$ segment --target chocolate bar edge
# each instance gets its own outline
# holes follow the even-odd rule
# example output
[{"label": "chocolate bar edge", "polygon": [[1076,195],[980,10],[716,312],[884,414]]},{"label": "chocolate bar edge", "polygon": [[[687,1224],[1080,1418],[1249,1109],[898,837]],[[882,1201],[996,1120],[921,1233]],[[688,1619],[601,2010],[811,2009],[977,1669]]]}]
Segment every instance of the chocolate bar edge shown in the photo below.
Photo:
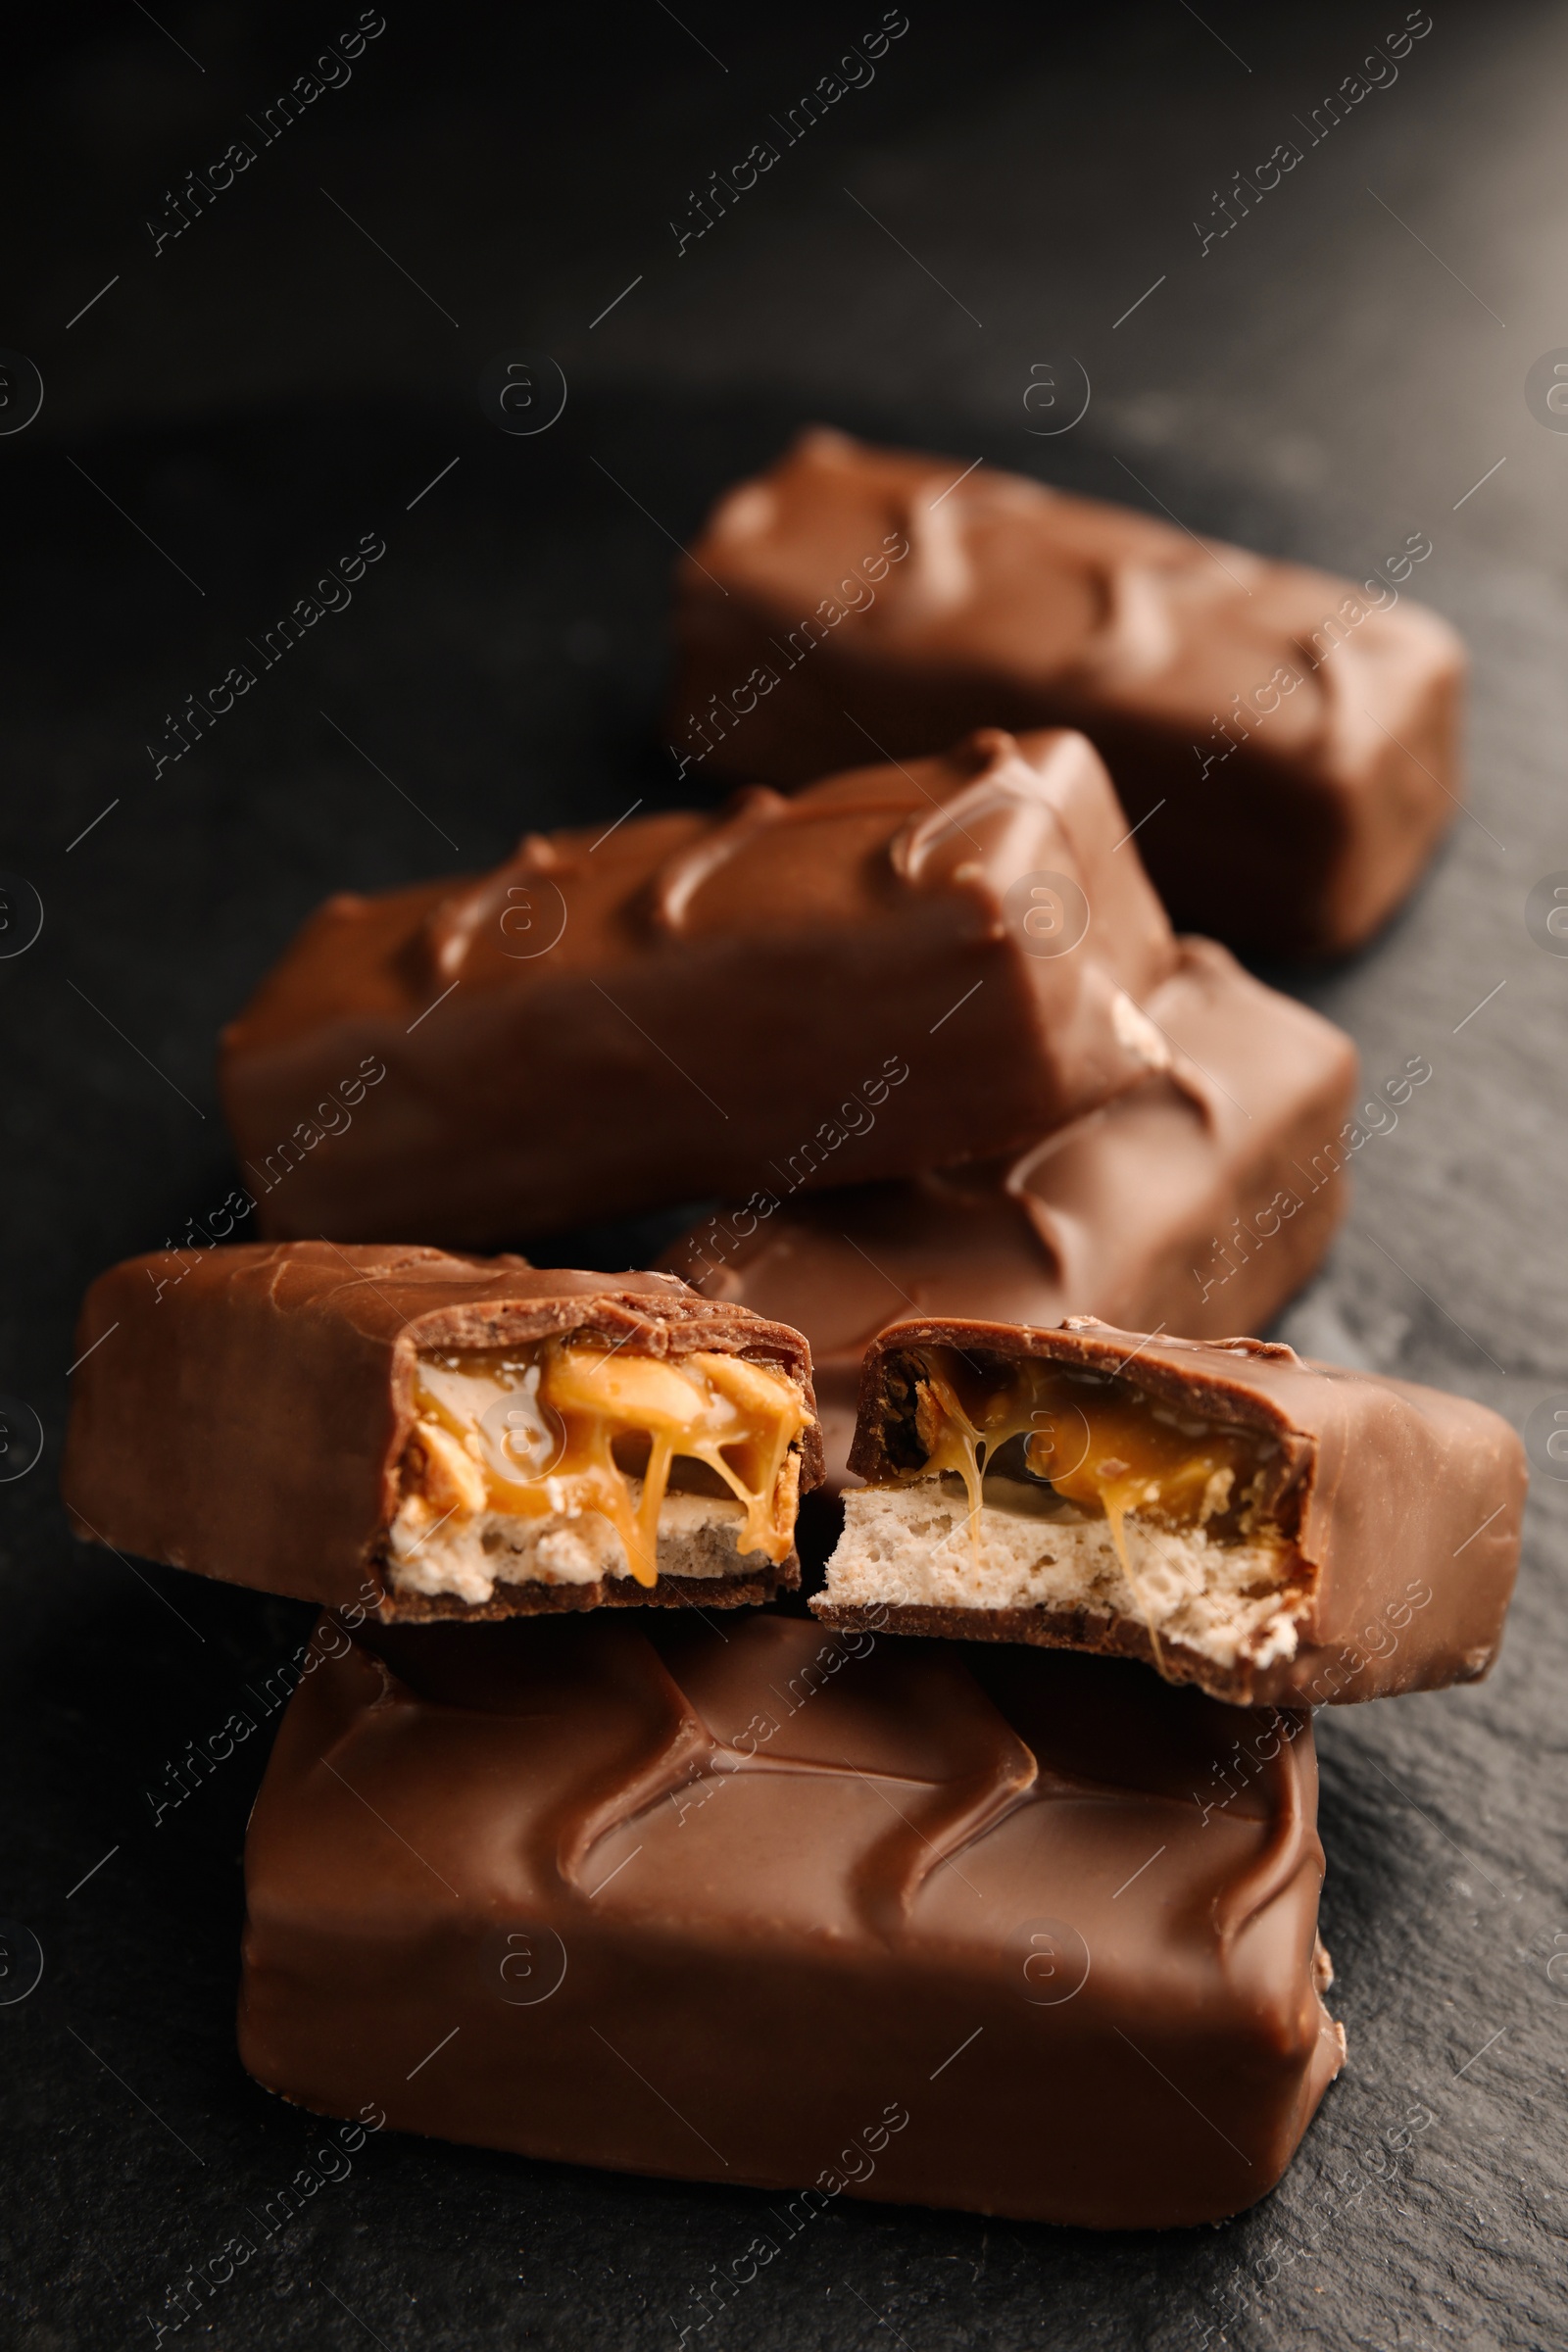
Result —
[{"label": "chocolate bar edge", "polygon": [[[902,1636],[1016,1644],[1135,1660],[1152,1668],[1165,1682],[1193,1686],[1217,1701],[1240,1708],[1274,1707],[1294,1710],[1401,1694],[1401,1690],[1446,1689],[1485,1680],[1495,1663],[1501,1642],[1459,1662],[1441,1682],[1426,1678],[1403,1686],[1379,1680],[1365,1692],[1345,1661],[1345,1643],[1306,1643],[1291,1658],[1257,1671],[1246,1659],[1227,1671],[1184,1642],[1154,1639],[1149,1629],[1129,1619],[1110,1619],[1087,1610],[1060,1610],[1042,1605],[968,1610],[942,1606],[878,1603],[836,1604],[814,1597],[808,1604],[816,1621],[839,1630],[872,1629]],[[1311,1686],[1332,1680],[1334,1687],[1321,1694]]]},{"label": "chocolate bar edge", "polygon": [[798,1591],[801,1581],[800,1555],[794,1549],[782,1563],[714,1578],[659,1575],[654,1587],[644,1587],[628,1576],[612,1576],[578,1584],[515,1583],[498,1578],[495,1599],[474,1604],[451,1595],[400,1594],[390,1586],[372,1615],[383,1624],[496,1622],[516,1617],[568,1614],[604,1607],[675,1606],[731,1608],[767,1604],[781,1592]]}]

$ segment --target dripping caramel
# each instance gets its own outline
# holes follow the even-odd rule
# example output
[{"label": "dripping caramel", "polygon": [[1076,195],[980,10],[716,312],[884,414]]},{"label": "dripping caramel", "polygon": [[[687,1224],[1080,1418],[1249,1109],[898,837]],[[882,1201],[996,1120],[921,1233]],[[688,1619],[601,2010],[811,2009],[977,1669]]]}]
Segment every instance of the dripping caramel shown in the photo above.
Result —
[{"label": "dripping caramel", "polygon": [[913,1355],[914,1433],[925,1458],[908,1476],[953,1471],[962,1479],[968,1495],[971,1534],[977,1534],[986,1477],[1006,1449],[1009,1463],[1020,1453],[1023,1473],[1088,1516],[1104,1515],[1126,1565],[1123,1521],[1134,1510],[1176,1531],[1206,1528],[1237,1537],[1257,1496],[1260,1474],[1278,1446],[1256,1431],[1181,1412],[1112,1375],[1076,1371],[1046,1358],[1030,1357],[1006,1366],[1004,1378],[954,1348],[932,1347]]},{"label": "dripping caramel", "polygon": [[[646,1588],[656,1583],[659,1514],[677,1460],[699,1465],[745,1507],[736,1548],[782,1564],[793,1545],[800,1465],[796,1444],[810,1418],[800,1391],[781,1370],[738,1356],[702,1349],[676,1359],[657,1358],[575,1339],[530,1348],[420,1354],[416,1360],[415,1422],[400,1468],[404,1495],[432,1526],[487,1511],[528,1518],[597,1512],[615,1528],[632,1576]],[[640,1473],[643,1492],[635,1498],[630,1480]]]}]

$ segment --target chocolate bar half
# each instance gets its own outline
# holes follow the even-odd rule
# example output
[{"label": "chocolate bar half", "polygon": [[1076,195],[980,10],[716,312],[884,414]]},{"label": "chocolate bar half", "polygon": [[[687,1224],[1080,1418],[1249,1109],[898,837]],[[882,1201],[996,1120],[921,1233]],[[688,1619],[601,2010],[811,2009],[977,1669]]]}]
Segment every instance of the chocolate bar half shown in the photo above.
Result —
[{"label": "chocolate bar half", "polygon": [[710,1297],[745,1305],[800,1328],[810,1345],[829,1487],[844,1485],[865,1349],[881,1329],[913,1313],[1050,1325],[1090,1312],[1121,1327],[1219,1339],[1240,1328],[1262,1330],[1316,1269],[1345,1211],[1356,1055],[1348,1038],[1313,1011],[1250,979],[1217,944],[1186,939],[1177,970],[1146,1000],[1146,1011],[1173,1052],[1169,1067],[1018,1153],[891,1183],[806,1196],[770,1191],[701,1221],[667,1250],[662,1262]]},{"label": "chocolate bar half", "polygon": [[736,2244],[763,2267],[844,2194],[1114,2230],[1213,2222],[1262,2197],[1282,2174],[1345,2050],[1320,1995],[1330,1973],[1315,1936],[1322,1862],[1310,1720],[1279,1711],[1238,1713],[1114,1661],[879,1639],[756,1614],[716,1627],[656,1613],[474,1628],[372,1629],[359,1646],[326,1620],[281,1727],[248,1831],[240,2058],[257,2081],[311,2110],[349,2117],[375,2104],[393,2128],[569,2163],[778,2191],[770,2208],[735,2215]]},{"label": "chocolate bar half", "polygon": [[1448,624],[1402,594],[1432,542],[1416,532],[1364,583],[1259,557],[1121,507],[1074,497],[966,460],[877,449],[823,428],[805,433],[771,469],[721,500],[677,574],[676,625],[681,651],[670,746],[687,770],[795,785],[855,759],[868,734],[896,759],[934,750],[972,725],[1081,727],[1104,756],[1152,878],[1178,923],[1265,955],[1335,954],[1365,941],[1405,898],[1457,808],[1463,648]]},{"label": "chocolate bar half", "polygon": [[798,1333],[739,1308],[703,1300],[669,1275],[536,1271],[514,1256],[486,1261],[430,1250],[312,1243],[156,1253],[115,1266],[91,1287],[82,1309],[63,1487],[77,1535],[220,1579],[395,1619],[478,1618],[652,1602],[734,1606],[799,1584],[794,1533],[799,1494],[820,1481],[821,1457],[807,1345]]},{"label": "chocolate bar half", "polygon": [[906,1320],[880,1334],[867,1352],[851,1469],[869,1483],[845,1497],[845,1528],[814,1609],[824,1621],[1133,1655],[1234,1703],[1306,1705],[1365,1698],[1481,1679],[1496,1655],[1518,1560],[1526,1473],[1521,1441],[1496,1413],[1458,1396],[1300,1359],[1291,1348],[1246,1339],[1205,1343],[1119,1331],[1085,1317],[1046,1330],[966,1318]]},{"label": "chocolate bar half", "polygon": [[1135,1084],[1166,1050],[1136,1006],[1174,964],[1175,943],[1100,759],[1082,736],[982,732],[940,757],[838,776],[792,800],[755,788],[717,813],[654,815],[603,831],[527,838],[513,860],[485,878],[326,903],[222,1038],[221,1090],[240,1156],[255,1182],[262,1230],[270,1235],[487,1243],[770,1183],[866,1181],[1007,1147]]}]

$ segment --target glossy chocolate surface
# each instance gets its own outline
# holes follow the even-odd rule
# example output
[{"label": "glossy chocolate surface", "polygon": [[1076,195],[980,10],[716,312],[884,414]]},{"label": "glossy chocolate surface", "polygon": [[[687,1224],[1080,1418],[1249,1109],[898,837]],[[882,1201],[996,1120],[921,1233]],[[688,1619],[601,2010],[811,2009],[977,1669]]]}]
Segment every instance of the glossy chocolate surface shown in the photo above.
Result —
[{"label": "glossy chocolate surface", "polygon": [[1345,1131],[1357,1063],[1349,1040],[1314,1012],[1252,980],[1214,942],[1184,940],[1178,969],[1146,1002],[1146,1010],[1173,1051],[1172,1066],[1016,1154],[875,1187],[843,1189],[809,1199],[773,1193],[703,1221],[669,1249],[662,1262],[706,1293],[793,1324],[809,1340],[830,1486],[842,1485],[857,1413],[862,1356],[878,1330],[912,1313],[1053,1325],[1070,1314],[1094,1314],[1117,1325],[1209,1339],[1265,1326],[1318,1265],[1347,1206]]},{"label": "glossy chocolate surface", "polygon": [[[485,1606],[391,1592],[383,1572],[383,1539],[398,1506],[398,1470],[413,1424],[416,1349],[513,1348],[566,1334],[674,1361],[703,1349],[745,1356],[785,1373],[813,1411],[808,1352],[798,1333],[730,1305],[707,1302],[668,1275],[537,1271],[515,1256],[486,1260],[423,1249],[305,1243],[155,1253],[113,1267],[89,1289],[77,1330],[79,1355],[63,1475],[65,1498],[78,1536],[233,1583],[393,1618],[502,1616],[528,1611],[686,1600],[680,1579],[662,1579],[651,1591],[615,1576],[596,1585],[502,1584]],[[779,1568],[749,1558],[742,1574],[696,1589],[705,1607],[759,1600],[799,1580],[794,1554]],[[813,1423],[800,1437],[802,1490],[821,1478],[820,1442]]]},{"label": "glossy chocolate surface", "polygon": [[[1292,1348],[1245,1338],[1212,1344],[1118,1330],[1084,1317],[1049,1331],[969,1318],[908,1318],[881,1333],[866,1354],[851,1470],[871,1484],[892,1481],[906,1466],[894,1393],[907,1349],[933,1345],[1006,1363],[1034,1356],[1096,1373],[1118,1375],[1186,1420],[1241,1424],[1278,1446],[1269,1501],[1311,1573],[1308,1607],[1295,1655],[1256,1669],[1244,1660],[1228,1671],[1173,1643],[1154,1644],[1142,1623],[1024,1608],[961,1611],[915,1608],[886,1612],[889,1628],[1007,1642],[1029,1642],[1144,1657],[1174,1680],[1191,1680],[1233,1702],[1306,1706],[1358,1700],[1482,1679],[1495,1660],[1517,1568],[1527,1478],[1524,1449],[1512,1427],[1486,1406],[1445,1392],[1300,1358]],[[819,1600],[811,1605],[829,1622],[857,1622],[863,1611],[837,1612]]]},{"label": "glossy chocolate surface", "polygon": [[1070,496],[965,460],[875,449],[822,429],[804,433],[769,471],[727,494],[678,570],[676,620],[683,658],[671,713],[672,748],[696,772],[798,785],[856,757],[866,730],[895,758],[928,752],[972,725],[1082,727],[1105,757],[1151,873],[1178,923],[1266,955],[1337,953],[1368,938],[1407,894],[1457,808],[1463,647],[1447,624],[1408,597],[1431,542],[1418,534],[1364,584],[1255,556],[1128,509]]},{"label": "glossy chocolate surface", "polygon": [[688,1615],[373,1632],[374,1656],[323,1620],[249,1826],[240,2057],[257,2080],[311,2109],[349,2116],[373,2100],[394,2128],[568,2162],[777,2190],[778,2206],[755,2225],[779,2244],[846,2194],[1113,2229],[1211,2222],[1258,2199],[1280,2176],[1344,2052],[1318,1992],[1316,1775],[1309,1719],[1271,1711],[1239,1715],[1120,1662],[881,1640],[756,1614],[710,1629]]},{"label": "glossy chocolate surface", "polygon": [[[1175,943],[1099,758],[1082,737],[1056,731],[1014,740],[988,728],[939,757],[837,776],[793,800],[754,788],[720,811],[633,818],[605,837],[585,832],[527,838],[511,863],[478,880],[327,902],[224,1034],[220,1077],[227,1115],[269,1234],[483,1243],[772,1183],[865,1182],[1008,1146],[1090,1107],[1142,1078],[1160,1049],[1134,1006],[1173,966]],[[344,1073],[360,1073],[352,1115],[337,1099]]]}]

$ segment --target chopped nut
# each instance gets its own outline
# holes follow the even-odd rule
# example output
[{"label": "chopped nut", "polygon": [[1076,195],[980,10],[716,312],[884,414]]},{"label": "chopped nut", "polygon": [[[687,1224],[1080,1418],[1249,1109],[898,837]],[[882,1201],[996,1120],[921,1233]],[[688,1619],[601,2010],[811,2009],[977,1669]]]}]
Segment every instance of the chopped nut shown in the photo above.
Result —
[{"label": "chopped nut", "polygon": [[793,1528],[798,1510],[801,1470],[801,1456],[798,1450],[792,1447],[781,1466],[774,1489],[773,1513],[775,1524],[784,1528]]},{"label": "chopped nut", "polygon": [[457,1439],[431,1420],[420,1420],[412,1432],[405,1459],[413,1490],[439,1514],[459,1510],[474,1514],[486,1506],[486,1485],[481,1471]]}]

